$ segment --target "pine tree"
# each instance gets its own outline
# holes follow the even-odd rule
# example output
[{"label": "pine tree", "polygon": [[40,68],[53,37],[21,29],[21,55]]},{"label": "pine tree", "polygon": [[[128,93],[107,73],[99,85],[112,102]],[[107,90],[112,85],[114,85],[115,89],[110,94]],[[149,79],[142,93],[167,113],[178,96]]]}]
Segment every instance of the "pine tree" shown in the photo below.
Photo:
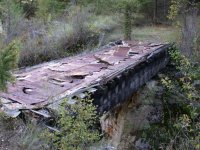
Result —
[{"label": "pine tree", "polygon": [[127,40],[131,40],[132,27],[131,18],[131,5],[130,7],[129,3],[125,3],[124,18],[124,39]]},{"label": "pine tree", "polygon": [[14,80],[14,79],[10,70],[15,69],[13,68],[17,67],[17,63],[18,57],[19,47],[17,43],[15,42],[10,43],[5,49],[4,49],[0,51],[0,90],[4,90],[5,92],[6,88],[7,82],[13,82]]}]

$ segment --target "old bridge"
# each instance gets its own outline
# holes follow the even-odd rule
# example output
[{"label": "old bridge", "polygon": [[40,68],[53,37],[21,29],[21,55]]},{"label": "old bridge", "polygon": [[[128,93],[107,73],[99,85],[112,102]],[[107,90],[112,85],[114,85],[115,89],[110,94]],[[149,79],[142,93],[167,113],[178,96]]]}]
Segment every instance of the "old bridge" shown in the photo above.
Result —
[{"label": "old bridge", "polygon": [[102,113],[109,110],[132,96],[135,91],[158,73],[161,69],[165,67],[168,62],[168,58],[167,49],[171,46],[168,44],[139,42],[133,41],[117,41],[103,47],[99,50],[69,58],[59,60],[46,63],[32,67],[18,70],[13,73],[16,78],[16,82],[13,84],[9,83],[8,87],[8,91],[4,93],[0,93],[1,101],[1,110],[15,117],[15,116],[19,115],[22,110],[28,110],[37,114],[45,116],[47,115],[44,108],[49,108],[56,109],[57,105],[62,99],[67,97],[72,100],[76,97],[85,98],[86,93],[90,93],[94,99],[94,103],[98,106],[98,111]]}]

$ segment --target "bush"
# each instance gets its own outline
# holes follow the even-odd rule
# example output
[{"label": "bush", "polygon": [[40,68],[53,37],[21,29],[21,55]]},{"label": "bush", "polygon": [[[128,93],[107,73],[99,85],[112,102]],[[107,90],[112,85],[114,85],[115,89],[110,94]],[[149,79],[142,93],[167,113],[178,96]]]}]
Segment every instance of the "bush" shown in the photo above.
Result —
[{"label": "bush", "polygon": [[19,48],[18,44],[15,42],[13,42],[10,44],[4,49],[0,51],[0,89],[2,90],[6,90],[6,85],[8,81],[10,82],[14,81],[14,79],[10,71],[10,70],[14,69],[17,65],[15,64],[17,64]]},{"label": "bush", "polygon": [[[34,2],[22,2],[21,7],[17,5],[15,6],[13,1],[9,0],[16,9],[16,18],[15,15],[15,10],[12,10],[11,14],[7,12],[6,15],[11,15],[12,18],[15,18],[15,22],[11,25],[15,27],[9,28],[9,34],[7,31],[7,35],[1,35],[1,43],[7,44],[16,39],[21,41],[22,45],[19,58],[19,67],[36,65],[43,62],[52,60],[64,57],[78,53],[81,50],[92,49],[100,43],[104,42],[104,34],[114,29],[117,25],[115,20],[119,18],[111,16],[96,16],[94,13],[93,7],[89,6],[85,7],[75,6],[68,6],[66,12],[64,12],[64,8],[60,8],[60,2],[44,1],[39,2],[46,4],[39,7],[41,8],[36,9],[37,4]],[[56,11],[58,9],[63,11],[63,16],[58,16],[62,12],[55,13],[53,9],[53,3],[57,3],[55,7]],[[8,27],[4,23],[4,30],[6,31]],[[57,19],[55,19],[55,15],[58,15]],[[31,12],[28,14],[29,7]],[[23,10],[25,14],[22,14]],[[5,3],[7,7],[8,4]]]},{"label": "bush", "polygon": [[2,19],[3,23],[4,30],[5,30],[7,34],[7,38],[8,37],[12,34],[14,34],[11,32],[15,31],[15,29],[19,22],[22,17],[22,10],[18,2],[17,2],[13,0],[1,0],[0,3],[0,19]]},{"label": "bush", "polygon": [[170,72],[161,79],[161,82],[164,88],[163,98],[164,110],[163,123],[154,125],[151,128],[144,131],[144,137],[148,139],[154,149],[193,149],[195,150],[200,148],[200,134],[199,130],[200,124],[200,92],[198,88],[193,84],[198,80],[200,80],[200,66],[195,64],[190,61],[184,56],[175,48],[170,50],[171,62],[171,67],[174,66],[174,69],[170,68]]},{"label": "bush", "polygon": [[58,131],[51,132],[47,131],[45,132],[44,136],[48,135],[48,137],[47,142],[51,145],[52,145],[53,149],[78,150],[82,150],[87,149],[86,147],[92,144],[96,141],[99,140],[99,133],[97,129],[95,128],[95,124],[97,119],[96,112],[96,107],[92,105],[92,100],[90,99],[79,99],[73,104],[68,104],[71,102],[68,100],[64,100],[59,110],[59,117],[57,127],[60,130]]},{"label": "bush", "polygon": [[[43,23],[39,21],[35,23],[31,22],[27,22],[27,25],[25,29],[26,30],[23,35],[19,37],[22,41],[23,43],[22,48],[20,53],[19,66],[28,66],[37,64],[42,62],[47,61],[61,57],[64,48],[62,47],[67,41],[67,34],[68,34],[66,30],[65,30],[61,32],[63,33],[57,32],[58,30],[51,31],[53,27],[57,24],[53,24],[47,28]],[[63,26],[60,26],[60,30],[64,28]]]},{"label": "bush", "polygon": [[31,66],[42,62],[60,58],[68,56],[72,54],[75,54],[81,50],[88,48],[89,44],[93,46],[97,44],[98,40],[98,32],[92,28],[90,28],[90,14],[85,10],[80,10],[80,8],[75,8],[77,9],[73,9],[67,18],[61,21],[52,21],[47,24],[36,20],[28,21],[24,21],[24,24],[20,26],[22,27],[23,25],[24,31],[18,30],[21,34],[17,37],[22,41],[22,49],[20,53],[19,66]]}]

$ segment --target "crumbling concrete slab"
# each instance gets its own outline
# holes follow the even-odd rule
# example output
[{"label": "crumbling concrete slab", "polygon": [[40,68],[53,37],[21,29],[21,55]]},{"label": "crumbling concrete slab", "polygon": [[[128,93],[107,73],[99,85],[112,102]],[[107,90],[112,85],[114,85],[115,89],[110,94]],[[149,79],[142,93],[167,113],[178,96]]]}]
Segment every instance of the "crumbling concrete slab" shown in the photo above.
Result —
[{"label": "crumbling concrete slab", "polygon": [[1,101],[3,110],[9,110],[15,116],[17,115],[19,110],[26,109],[30,110],[42,108],[61,100],[67,97],[72,97],[78,95],[91,89],[103,85],[107,83],[121,74],[126,71],[132,69],[142,62],[149,61],[151,57],[155,55],[161,51],[169,47],[169,44],[153,43],[149,43],[133,41],[122,41],[120,42],[112,43],[111,46],[105,46],[102,50],[93,52],[86,54],[54,61],[47,63],[28,68],[18,70],[13,73],[16,78],[16,82],[13,84],[8,83],[8,92],[0,92]]}]

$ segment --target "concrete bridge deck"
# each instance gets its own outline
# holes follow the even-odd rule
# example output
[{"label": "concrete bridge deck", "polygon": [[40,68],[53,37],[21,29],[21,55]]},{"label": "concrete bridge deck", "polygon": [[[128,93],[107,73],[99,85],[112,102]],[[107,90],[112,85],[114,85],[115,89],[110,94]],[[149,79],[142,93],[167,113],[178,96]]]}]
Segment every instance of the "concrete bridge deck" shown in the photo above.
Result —
[{"label": "concrete bridge deck", "polygon": [[13,73],[17,80],[14,84],[8,83],[8,91],[0,93],[0,97],[2,106],[1,109],[5,111],[14,112],[24,109],[28,109],[30,110],[43,108],[51,104],[54,104],[66,97],[70,97],[71,98],[75,96],[80,97],[84,97],[84,93],[87,92],[92,93],[94,99],[94,103],[97,105],[100,112],[108,111],[110,109],[126,99],[142,85],[155,75],[157,74],[160,69],[164,68],[168,61],[167,49],[171,46],[168,44],[139,42],[133,41],[120,41],[110,44],[98,51],[92,52],[91,53],[63,59],[46,63],[32,67],[19,70]]}]

